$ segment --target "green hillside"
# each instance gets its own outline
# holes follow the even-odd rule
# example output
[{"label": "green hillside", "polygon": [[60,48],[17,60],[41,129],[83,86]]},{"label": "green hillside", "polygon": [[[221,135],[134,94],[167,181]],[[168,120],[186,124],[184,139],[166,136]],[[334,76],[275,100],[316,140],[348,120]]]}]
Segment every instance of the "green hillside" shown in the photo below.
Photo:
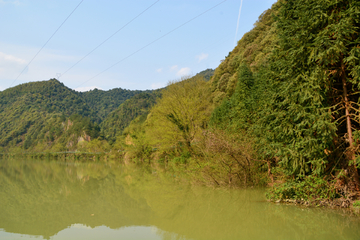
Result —
[{"label": "green hillside", "polygon": [[[86,92],[77,92],[67,87],[56,79],[46,81],[32,82],[20,85],[0,92],[0,138],[0,149],[10,151],[66,151],[79,149],[78,142],[87,142],[94,139],[105,140],[112,144],[133,119],[141,115],[147,115],[150,109],[156,102],[156,98],[160,97],[161,90],[134,91],[118,88],[106,91],[96,89]],[[209,79],[214,71],[209,69],[199,73],[205,78]]]},{"label": "green hillside", "polygon": [[[66,116],[69,116],[73,114],[78,114],[94,118],[95,116],[92,110],[86,102],[81,98],[79,93],[68,88],[55,79],[50,79],[52,80],[46,81],[25,83],[9,89],[0,92],[0,112],[2,113],[6,111],[9,107],[17,105],[20,107],[19,103],[21,102],[24,106],[23,111],[30,109],[42,111],[49,113],[62,113]],[[14,114],[19,114],[19,112],[14,112]]]},{"label": "green hillside", "polygon": [[[24,84],[5,90],[0,93],[0,117],[2,120],[0,124],[0,147],[15,147],[20,146],[25,150],[41,143],[43,146],[41,149],[51,146],[53,142],[63,134],[65,120],[74,115],[79,115],[88,119],[95,118],[93,112],[83,99],[79,97],[78,93],[66,87],[61,83],[53,79],[48,81],[35,82]],[[82,135],[79,131],[77,134]]]},{"label": "green hillside", "polygon": [[262,66],[266,65],[271,52],[276,45],[276,24],[274,17],[279,8],[279,4],[274,4],[272,8],[266,11],[259,17],[258,21],[254,24],[254,28],[243,36],[241,40],[239,40],[237,46],[232,50],[215,70],[211,83],[211,88],[213,93],[214,101],[219,104],[225,97],[231,96],[234,92],[239,78],[238,73],[238,69],[241,64],[245,64],[249,66],[251,70],[256,72],[260,70]]},{"label": "green hillside", "polygon": [[[154,91],[146,91],[142,92],[127,100],[123,103],[115,110],[108,114],[105,120],[100,125],[104,135],[105,139],[109,141],[111,144],[115,142],[117,138],[122,135],[124,129],[129,126],[132,120],[136,119],[137,117],[142,116],[146,117],[150,110],[156,103],[157,99],[161,98],[162,93],[163,89],[159,89]],[[209,81],[214,74],[214,69],[207,69],[200,72],[193,77],[198,77],[202,78],[206,81]],[[90,94],[91,92],[87,92]]]},{"label": "green hillside", "polygon": [[78,93],[86,103],[93,111],[96,116],[102,121],[108,116],[108,114],[118,108],[120,104],[121,104],[126,100],[140,93],[145,92],[150,93],[153,91],[149,90],[144,91],[138,90],[129,90],[117,88],[106,91],[96,89],[85,92]]},{"label": "green hillside", "polygon": [[0,116],[3,120],[0,124],[0,145],[6,148],[13,147],[34,150],[50,148],[55,149],[76,149],[79,141],[89,142],[97,146],[116,149],[119,154],[123,154],[121,160],[175,165],[179,171],[184,171],[192,175],[196,183],[219,186],[251,186],[271,184],[275,186],[269,195],[270,199],[289,199],[306,200],[326,198],[331,199],[335,198],[354,199],[359,198],[360,140],[360,49],[360,2],[355,0],[328,1],[324,0],[280,0],[261,15],[251,31],[245,34],[235,47],[215,70],[208,69],[191,78],[170,82],[163,90],[142,92],[118,89],[109,91],[94,90],[87,93],[76,93],[55,80],[45,82],[25,84],[0,93]]},{"label": "green hillside", "polygon": [[51,150],[56,151],[75,150],[79,141],[94,139],[100,137],[100,128],[98,124],[113,110],[127,99],[143,91],[137,91],[125,90],[120,88],[107,91],[95,90],[83,93],[75,91],[65,86],[55,78],[48,81],[32,82],[20,85],[0,92],[0,137],[0,147],[7,149],[17,149],[39,151]]},{"label": "green hillside", "polygon": [[213,69],[207,69],[203,71],[202,71],[197,74],[197,76],[203,77],[205,81],[209,81],[214,74],[215,70]]},{"label": "green hillside", "polygon": [[267,184],[277,186],[267,195],[272,199],[299,199],[312,200],[322,198],[340,198],[355,199],[359,197],[360,181],[359,177],[360,159],[359,91],[360,85],[360,52],[359,1],[280,0],[261,15],[251,31],[245,34],[235,47],[215,70],[214,75],[209,82],[198,79],[194,81],[187,79],[170,83],[162,93],[162,97],[151,110],[147,118],[132,123],[123,138],[126,159],[136,159],[141,161],[170,162],[177,165],[183,171],[193,173],[194,182],[219,186],[243,186]]},{"label": "green hillside", "polygon": [[111,143],[115,142],[116,138],[121,135],[123,130],[129,125],[132,120],[141,115],[147,115],[151,107],[156,104],[156,100],[160,95],[160,91],[153,91],[152,93],[144,92],[138,94],[122,103],[116,110],[112,111],[100,125],[103,130],[104,135],[106,140],[107,140]]}]

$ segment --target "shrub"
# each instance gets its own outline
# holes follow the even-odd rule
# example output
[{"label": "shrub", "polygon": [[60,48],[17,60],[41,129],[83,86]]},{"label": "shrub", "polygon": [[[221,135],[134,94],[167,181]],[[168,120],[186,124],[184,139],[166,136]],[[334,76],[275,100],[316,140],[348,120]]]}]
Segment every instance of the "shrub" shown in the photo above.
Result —
[{"label": "shrub", "polygon": [[325,180],[317,176],[311,175],[301,180],[291,180],[281,184],[276,185],[267,192],[266,195],[267,198],[273,200],[282,199],[280,200],[287,199],[303,200],[328,199],[334,199],[337,195],[334,187]]}]

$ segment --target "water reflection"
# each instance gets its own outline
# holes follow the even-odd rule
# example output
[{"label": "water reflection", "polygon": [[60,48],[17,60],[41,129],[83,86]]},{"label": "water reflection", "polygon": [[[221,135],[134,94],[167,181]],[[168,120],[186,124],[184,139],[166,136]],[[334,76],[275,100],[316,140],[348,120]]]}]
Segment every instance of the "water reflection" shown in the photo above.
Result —
[{"label": "water reflection", "polygon": [[82,163],[37,162],[30,160],[0,160],[0,239],[18,239],[22,234],[24,239],[36,236],[48,239],[169,239],[275,239],[360,239],[360,220],[343,212],[324,209],[307,209],[291,206],[270,204],[264,201],[263,190],[231,190],[203,188],[180,183],[177,177],[170,173],[135,167],[121,167],[114,164]]}]

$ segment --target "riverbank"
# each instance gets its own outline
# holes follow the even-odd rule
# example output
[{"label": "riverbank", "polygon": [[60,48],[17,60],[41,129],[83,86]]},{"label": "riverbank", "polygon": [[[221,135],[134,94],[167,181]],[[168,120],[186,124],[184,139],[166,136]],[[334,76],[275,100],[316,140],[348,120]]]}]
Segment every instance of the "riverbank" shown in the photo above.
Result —
[{"label": "riverbank", "polygon": [[321,207],[338,208],[349,209],[355,213],[359,213],[358,208],[360,205],[360,193],[357,189],[355,184],[347,174],[341,174],[341,177],[331,177],[307,176],[301,179],[296,180],[292,179],[286,179],[284,182],[276,184],[269,188],[266,194],[267,199],[271,202],[277,203],[292,204],[310,207]]},{"label": "riverbank", "polygon": [[358,200],[354,200],[343,198],[337,198],[339,199],[334,199],[332,200],[328,199],[310,200],[308,201],[302,200],[286,199],[282,200],[280,199],[275,201],[273,200],[268,200],[268,201],[276,204],[280,204],[297,205],[307,207],[324,207],[334,209],[346,209],[359,216],[360,218],[360,201]]},{"label": "riverbank", "polygon": [[66,151],[62,152],[29,152],[7,153],[1,153],[0,156],[2,158],[19,158],[23,157],[24,158],[36,159],[43,160],[41,159],[52,160],[83,160],[87,161],[105,159],[105,160],[108,158],[109,154],[108,152],[90,152],[70,151]]},{"label": "riverbank", "polygon": [[[233,189],[236,188],[250,188],[262,186],[266,186],[266,181],[270,182],[270,178],[268,178],[263,174],[261,182],[257,181],[258,185],[239,186],[230,184],[227,182],[219,182],[224,184],[216,184],[207,171],[203,171],[204,167],[202,168],[189,163],[191,161],[180,161],[178,158],[170,159],[169,158],[149,161],[132,159],[125,158],[121,156],[117,156],[113,153],[97,152],[99,153],[81,152],[39,152],[37,153],[13,153],[1,154],[0,157],[8,159],[13,158],[24,158],[34,160],[50,160],[72,162],[108,162],[110,159],[114,164],[130,166],[131,165],[148,168],[155,174],[159,172],[166,172],[175,177],[177,181],[188,182],[192,185],[200,185],[215,188]],[[268,201],[276,204],[297,205],[307,207],[324,207],[336,209],[347,209],[360,216],[360,203],[358,193],[349,193],[345,196],[341,196],[327,181],[313,178],[308,178],[311,180],[305,180],[302,185],[293,185],[289,182],[266,188]],[[302,196],[302,198],[295,198],[295,196]],[[289,189],[295,192],[289,193]],[[293,195],[293,199],[288,197]]]}]

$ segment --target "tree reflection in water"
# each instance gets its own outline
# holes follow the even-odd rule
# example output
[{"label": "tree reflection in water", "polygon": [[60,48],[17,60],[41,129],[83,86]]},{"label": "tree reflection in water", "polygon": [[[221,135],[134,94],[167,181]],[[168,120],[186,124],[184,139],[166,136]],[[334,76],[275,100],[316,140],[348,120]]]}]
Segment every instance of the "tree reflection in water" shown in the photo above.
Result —
[{"label": "tree reflection in water", "polygon": [[[0,230],[0,234],[21,234],[58,239],[63,235],[65,240],[72,231],[76,236],[76,226],[88,227],[87,231],[111,233],[116,236],[125,230],[135,233],[154,233],[148,229],[156,230],[153,238],[147,234],[150,239],[228,239],[357,239],[360,234],[360,219],[338,210],[321,209],[272,204],[264,201],[264,190],[215,189],[192,185],[180,180],[169,171],[164,171],[160,168],[156,170],[137,166],[123,166],[118,164],[42,161],[12,159],[10,160],[0,160]],[[85,235],[75,237],[86,239]]]}]

